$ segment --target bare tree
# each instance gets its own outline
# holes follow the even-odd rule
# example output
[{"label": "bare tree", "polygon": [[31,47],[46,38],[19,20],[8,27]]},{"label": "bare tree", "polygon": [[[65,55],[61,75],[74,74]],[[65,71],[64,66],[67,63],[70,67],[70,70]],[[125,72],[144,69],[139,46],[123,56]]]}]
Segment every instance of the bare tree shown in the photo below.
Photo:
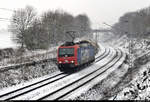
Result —
[{"label": "bare tree", "polygon": [[56,44],[60,41],[64,41],[69,40],[66,37],[65,31],[66,32],[68,29],[69,31],[71,27],[72,28],[74,17],[68,13],[65,12],[61,10],[57,10],[53,12],[51,11],[45,12],[42,17],[42,24],[44,28],[46,33],[47,33],[48,36],[49,34],[49,39],[50,43],[55,44]]},{"label": "bare tree", "polygon": [[50,44],[49,41],[49,35],[47,35],[47,34],[43,28],[42,23],[40,20],[41,19],[35,19],[35,21],[34,21],[32,26],[27,29],[29,30],[26,30],[25,44],[26,44],[27,49],[31,50],[40,49],[48,49]]},{"label": "bare tree", "polygon": [[26,38],[24,37],[27,37],[26,34],[29,27],[31,27],[36,16],[36,13],[33,7],[29,6],[25,6],[27,7],[24,9],[20,9],[16,10],[13,14],[11,23],[9,27],[10,31],[14,34],[14,38],[13,40],[17,43],[21,45],[21,48],[25,47],[26,44],[25,41]]},{"label": "bare tree", "polygon": [[36,15],[35,9],[30,6],[27,6],[27,7],[23,9],[19,9],[15,11],[12,17],[12,21],[10,26],[9,27],[10,31],[14,34],[14,38],[13,40],[17,43],[21,45],[21,49],[25,47],[30,50],[39,49],[46,49],[50,47],[50,44],[56,45],[59,42],[72,41],[72,37],[68,36],[66,32],[69,31],[75,31],[74,35],[73,39],[75,39],[75,37],[78,37],[87,36],[87,35],[91,29],[90,26],[90,21],[87,15],[83,14],[81,14],[75,17],[72,15],[62,10],[48,11],[42,14],[41,17],[38,18]]}]

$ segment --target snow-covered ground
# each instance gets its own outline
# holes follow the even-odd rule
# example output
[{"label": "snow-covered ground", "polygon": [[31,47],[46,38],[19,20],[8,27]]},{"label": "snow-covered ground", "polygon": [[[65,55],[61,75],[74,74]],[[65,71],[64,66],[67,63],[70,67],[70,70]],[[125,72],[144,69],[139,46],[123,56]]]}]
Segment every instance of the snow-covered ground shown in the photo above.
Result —
[{"label": "snow-covered ground", "polygon": [[[101,98],[99,96],[103,94],[103,96],[101,99],[107,99],[114,100],[112,99],[119,100],[125,100],[134,99],[138,100],[142,99],[148,99],[149,101],[149,94],[150,86],[149,79],[150,81],[149,70],[150,62],[145,65],[140,66],[136,69],[129,68],[128,61],[126,61],[126,63],[121,67],[114,71],[106,78],[100,83],[96,85],[83,95],[82,93],[81,97],[76,98],[78,99],[89,99],[96,100]],[[28,68],[13,70],[8,71],[4,73],[0,73],[0,88],[6,87],[29,81],[31,79],[43,76],[54,72],[58,70],[55,64],[51,63],[46,63],[45,65],[33,66],[28,67]],[[125,36],[119,37],[121,38],[116,37],[116,38],[104,36],[99,39],[99,42],[104,45],[109,46],[115,47],[122,49],[125,53],[129,54],[129,39]],[[149,46],[141,40],[142,41],[138,41],[134,40],[134,46],[132,49],[134,53],[133,54],[133,59],[137,58],[143,54],[148,52],[149,50]],[[29,52],[24,53],[23,57],[28,57],[32,60],[36,60],[37,55],[41,54],[42,55],[48,52],[44,50],[40,51],[42,50],[39,51]],[[1,41],[2,36],[1,38],[0,36],[0,48],[8,47],[13,46],[11,41],[8,41],[7,44],[1,44],[7,41]],[[51,48],[50,50],[49,48],[49,52],[53,52],[53,48]],[[114,83],[114,85],[110,86],[108,85],[112,83]],[[33,57],[33,58],[30,56],[36,56],[35,58]],[[57,47],[54,47],[55,51]],[[5,64],[8,64],[7,60]],[[142,89],[144,90],[140,90],[139,87]],[[5,46],[8,44],[10,46]],[[104,40],[102,42],[101,38],[102,39]],[[41,58],[45,58],[47,57],[43,57]],[[107,92],[109,91],[110,93]]]},{"label": "snow-covered ground", "polygon": [[[53,61],[49,61],[51,62],[46,62],[42,64],[37,64],[29,66],[23,66],[22,68],[14,69],[9,70],[4,72],[0,72],[0,88],[8,87],[14,85],[26,82],[30,80],[35,78],[44,76],[45,75],[50,74],[54,72],[58,71],[58,69],[56,65]],[[0,68],[4,68],[2,67],[7,66],[15,65],[21,63],[36,61],[43,60],[43,59],[47,59],[56,58],[56,48],[58,47],[54,47],[48,50],[42,50],[32,51],[27,51],[21,56],[17,57],[15,56],[11,58],[5,59],[4,58],[1,62],[0,60]]]},{"label": "snow-covered ground", "polygon": [[117,94],[116,94],[115,98],[113,96],[110,100],[112,100],[113,97],[116,101],[117,100],[150,100],[150,62],[145,65],[140,66],[140,68],[138,72],[139,73],[137,73],[133,75],[132,74],[133,79],[122,91]]},{"label": "snow-covered ground", "polygon": [[[75,77],[78,78],[80,77],[87,72],[87,69],[89,73],[91,70],[90,68],[86,68],[86,70],[82,70],[80,73],[76,73],[79,77]],[[109,73],[105,74],[103,77],[100,78],[100,79],[96,79],[96,81],[94,81],[94,83],[91,84],[96,84],[98,80],[99,81],[100,79],[103,79],[103,77],[105,76],[105,77],[109,75]],[[94,64],[92,70],[94,70],[94,68],[97,68],[95,66],[102,66],[102,64],[99,64],[97,63],[97,65],[95,64],[95,65]],[[103,64],[107,62],[107,58],[105,60],[103,60],[103,62],[102,62]],[[109,56],[107,56],[108,58],[114,57],[111,54]],[[122,73],[120,73],[120,75],[124,75],[123,73],[125,72],[121,71]],[[11,88],[8,89],[3,89],[3,92],[4,90],[11,90]],[[97,54],[97,56],[100,55],[102,52],[100,51],[100,53]],[[110,83],[114,82],[114,80],[111,81],[109,81]],[[103,47],[101,46],[100,48],[101,48],[101,50],[103,50]],[[127,68],[124,68],[124,70],[127,70]],[[21,85],[24,86],[26,83]],[[90,87],[92,86],[90,83]],[[84,71],[84,73],[81,73],[82,72]],[[31,80],[34,81],[34,80]],[[120,64],[122,63],[122,62]],[[113,68],[111,70],[113,69]],[[88,88],[90,88],[88,87]],[[111,56],[111,57],[110,56]],[[117,66],[116,67],[117,67]],[[75,74],[74,74],[75,75]],[[116,77],[117,78],[117,77]],[[39,78],[40,79],[40,78]],[[36,80],[37,80],[37,79]],[[73,79],[72,79],[73,80]],[[31,81],[30,81],[31,82]],[[27,82],[28,83],[28,82]],[[116,82],[117,83],[117,82]],[[115,83],[114,83],[115,84]],[[94,98],[93,99],[94,99]]]},{"label": "snow-covered ground", "polygon": [[44,76],[45,75],[51,74],[57,71],[58,71],[58,69],[55,63],[53,62],[46,62],[43,64],[37,64],[30,66],[24,66],[21,68],[17,69],[13,69],[3,72],[0,73],[0,88],[2,88],[12,86],[18,84],[23,83],[35,78]]},{"label": "snow-covered ground", "polygon": [[[116,90],[112,90],[114,91],[114,96],[109,99],[112,100],[150,100],[150,66],[149,54],[146,59],[146,57],[142,59],[138,59],[142,56],[149,52],[149,48],[150,46],[143,40],[132,39],[132,43],[133,45],[131,49],[133,53],[132,55],[133,67],[129,68],[129,69],[125,77],[124,78],[125,81],[119,82],[121,83],[125,83],[124,86],[124,88],[122,84],[119,85],[118,83],[118,92],[115,93]],[[129,53],[129,40],[126,36],[122,36],[122,37],[116,40],[117,41],[113,40],[108,42],[105,42],[111,46],[114,46],[119,47],[124,50],[128,55]],[[139,63],[143,60],[147,60],[143,62],[145,63]],[[135,62],[136,59],[138,62]],[[129,64],[128,62],[127,64]],[[126,84],[125,82],[126,80]],[[123,88],[120,88],[121,87]]]}]

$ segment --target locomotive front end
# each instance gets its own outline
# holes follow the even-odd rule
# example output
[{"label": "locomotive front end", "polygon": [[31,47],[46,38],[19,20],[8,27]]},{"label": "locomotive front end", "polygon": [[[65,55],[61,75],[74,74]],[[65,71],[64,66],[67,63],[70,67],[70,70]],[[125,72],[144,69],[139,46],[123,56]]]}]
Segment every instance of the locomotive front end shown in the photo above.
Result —
[{"label": "locomotive front end", "polygon": [[77,46],[75,45],[73,46],[61,46],[58,48],[57,57],[57,62],[59,69],[70,68],[76,67],[77,65],[77,55],[76,51],[77,53],[76,49],[77,51]]}]

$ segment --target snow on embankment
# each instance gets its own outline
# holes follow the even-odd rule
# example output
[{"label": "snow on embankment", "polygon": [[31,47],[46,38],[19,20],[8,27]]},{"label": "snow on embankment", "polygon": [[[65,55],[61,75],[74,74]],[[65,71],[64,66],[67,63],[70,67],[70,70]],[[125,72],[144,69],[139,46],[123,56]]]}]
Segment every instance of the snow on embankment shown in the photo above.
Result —
[{"label": "snow on embankment", "polygon": [[29,51],[25,51],[23,52],[18,50],[14,50],[14,52],[11,57],[10,55],[8,58],[4,58],[0,60],[0,68],[2,67],[9,66],[13,65],[18,64],[29,62],[42,60],[45,59],[49,59],[56,58],[56,48],[58,47],[54,47],[48,50],[43,50]]},{"label": "snow on embankment", "polygon": [[[133,65],[129,70],[127,74],[128,78],[130,78],[130,80],[128,80],[128,83],[124,85],[124,89],[115,95],[109,100],[149,100],[150,98],[150,65],[150,54],[149,47],[150,49],[149,42],[144,39],[136,40],[138,39],[132,39],[132,48],[130,50],[132,50],[132,58],[133,62],[132,63]],[[124,42],[120,40],[120,42],[119,46],[123,48],[122,49],[126,48],[127,51],[129,51],[128,48],[129,50],[129,42],[123,43],[121,42]],[[128,64],[129,64],[129,59],[127,60]],[[115,43],[118,44],[118,42]],[[128,45],[128,46],[124,46],[127,45]]]},{"label": "snow on embankment", "polygon": [[0,71],[0,88],[2,88],[18,84],[28,81],[34,78],[40,77],[45,75],[50,74],[58,70],[57,66],[52,62],[46,62],[42,64],[37,64],[29,66],[22,66],[22,68],[14,69],[9,70],[1,73]]},{"label": "snow on embankment", "polygon": [[[54,61],[48,60],[43,63],[35,63],[38,62],[41,60],[50,59],[56,58],[56,48],[52,48],[54,49],[50,49],[47,51],[48,50],[30,52],[28,51],[24,52],[23,55],[17,57],[15,56],[11,58],[9,58],[3,59],[0,63],[1,70],[5,67],[9,70],[6,70],[2,72],[0,72],[0,88],[2,88],[18,84],[28,81],[34,78],[40,77],[45,75],[50,74],[56,71],[58,71],[58,69]],[[23,64],[22,66],[14,67],[13,66],[20,65],[22,62]],[[24,62],[25,63],[31,63],[26,65],[26,64],[24,66]],[[7,68],[6,66],[10,66],[10,69],[9,67]],[[12,66],[12,69],[11,67]]]},{"label": "snow on embankment", "polygon": [[110,100],[114,99],[115,100],[149,100],[150,98],[149,94],[150,94],[150,66],[150,56],[149,52],[145,53],[144,53],[135,58],[135,60],[133,62],[133,67],[129,69],[129,73],[131,81],[126,85],[125,84],[125,89],[124,89],[119,93],[115,95],[115,96],[110,99]]},{"label": "snow on embankment", "polygon": [[119,93],[116,95],[115,100],[150,100],[150,63],[149,63],[146,65],[141,66],[140,70],[137,74],[135,78],[128,84],[128,86]]}]

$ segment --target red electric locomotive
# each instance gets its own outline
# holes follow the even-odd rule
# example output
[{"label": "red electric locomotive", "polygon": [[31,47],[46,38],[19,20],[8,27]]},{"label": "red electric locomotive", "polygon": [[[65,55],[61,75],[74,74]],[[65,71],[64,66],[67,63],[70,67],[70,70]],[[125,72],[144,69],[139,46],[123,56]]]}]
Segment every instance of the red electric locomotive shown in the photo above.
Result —
[{"label": "red electric locomotive", "polygon": [[58,67],[61,71],[65,71],[72,70],[70,71],[77,70],[78,67],[83,65],[89,63],[93,62],[95,59],[95,51],[94,46],[87,41],[80,41],[82,42],[75,43],[71,42],[67,42],[59,47],[57,53],[57,59]]}]

